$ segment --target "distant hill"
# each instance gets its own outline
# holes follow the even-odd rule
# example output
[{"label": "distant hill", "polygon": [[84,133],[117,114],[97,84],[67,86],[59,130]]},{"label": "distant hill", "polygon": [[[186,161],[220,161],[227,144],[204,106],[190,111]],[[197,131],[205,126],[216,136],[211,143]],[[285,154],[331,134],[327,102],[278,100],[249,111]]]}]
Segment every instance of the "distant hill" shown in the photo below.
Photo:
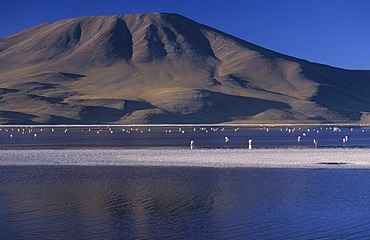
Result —
[{"label": "distant hill", "polygon": [[155,13],[131,15],[83,17],[39,25],[0,40],[0,124],[93,124],[97,123],[116,124],[161,123],[305,123],[341,122],[370,123],[370,71],[351,71],[314,63],[277,53],[229,35],[176,14]]}]

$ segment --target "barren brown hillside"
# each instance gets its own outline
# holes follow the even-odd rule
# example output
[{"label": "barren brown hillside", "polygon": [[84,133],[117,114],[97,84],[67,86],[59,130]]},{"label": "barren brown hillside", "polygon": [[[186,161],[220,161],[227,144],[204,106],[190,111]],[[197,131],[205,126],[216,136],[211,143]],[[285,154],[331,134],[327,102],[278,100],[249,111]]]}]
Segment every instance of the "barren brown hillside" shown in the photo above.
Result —
[{"label": "barren brown hillside", "polygon": [[175,14],[156,13],[132,15],[83,17],[39,25],[0,40],[0,124],[7,124],[82,124],[97,123],[120,124],[155,123],[272,123],[343,122],[370,123],[370,71],[351,71],[314,63],[270,51]]}]

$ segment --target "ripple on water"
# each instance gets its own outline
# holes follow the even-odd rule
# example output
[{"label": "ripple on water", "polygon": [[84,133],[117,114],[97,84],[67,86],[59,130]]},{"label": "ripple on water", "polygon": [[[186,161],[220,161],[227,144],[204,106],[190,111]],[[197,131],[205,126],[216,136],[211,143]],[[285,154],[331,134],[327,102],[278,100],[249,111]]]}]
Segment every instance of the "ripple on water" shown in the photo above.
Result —
[{"label": "ripple on water", "polygon": [[211,238],[222,239],[243,238],[305,239],[335,237],[366,237],[370,229],[370,214],[368,210],[370,181],[368,177],[369,170],[333,169],[312,170],[308,169],[217,168],[171,167],[67,166],[0,166],[0,177],[0,239],[57,239],[62,237],[80,239],[130,239],[153,238],[188,239]]}]

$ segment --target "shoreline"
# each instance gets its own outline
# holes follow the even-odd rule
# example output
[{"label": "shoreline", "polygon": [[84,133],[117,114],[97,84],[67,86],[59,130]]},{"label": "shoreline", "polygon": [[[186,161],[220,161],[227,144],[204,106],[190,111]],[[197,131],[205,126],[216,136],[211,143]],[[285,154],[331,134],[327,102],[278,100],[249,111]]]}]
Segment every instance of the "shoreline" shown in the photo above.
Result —
[{"label": "shoreline", "polygon": [[192,149],[110,149],[55,149],[21,150],[0,150],[0,166],[24,166],[47,165],[84,166],[140,166],[201,167],[224,168],[286,168],[319,169],[370,169],[370,148],[334,148],[312,149],[287,149],[279,148],[277,149]]},{"label": "shoreline", "polygon": [[210,124],[204,123],[200,124],[195,124],[54,124],[56,125],[49,124],[25,125],[21,124],[17,125],[0,125],[0,128],[34,128],[41,127],[48,128],[67,127],[86,128],[91,127],[89,128],[98,127],[295,127],[299,126],[304,127],[331,127],[335,126],[340,127],[370,127],[370,123],[368,124],[354,123],[248,123],[244,124],[240,123],[241,124],[235,123],[236,124],[230,123],[224,123]]}]

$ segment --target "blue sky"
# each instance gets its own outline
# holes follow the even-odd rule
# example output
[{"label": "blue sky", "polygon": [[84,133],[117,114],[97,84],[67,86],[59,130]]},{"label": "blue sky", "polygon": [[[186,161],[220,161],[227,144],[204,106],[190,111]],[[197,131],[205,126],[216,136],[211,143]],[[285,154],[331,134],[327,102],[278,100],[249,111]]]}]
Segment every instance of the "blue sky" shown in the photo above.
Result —
[{"label": "blue sky", "polygon": [[178,13],[199,22],[236,36],[242,39],[275,51],[312,61],[349,69],[370,69],[370,1],[364,0],[230,0],[95,0],[0,0],[0,38],[4,37],[38,24],[60,20],[67,18],[88,15],[105,15],[154,12],[167,12]]}]

